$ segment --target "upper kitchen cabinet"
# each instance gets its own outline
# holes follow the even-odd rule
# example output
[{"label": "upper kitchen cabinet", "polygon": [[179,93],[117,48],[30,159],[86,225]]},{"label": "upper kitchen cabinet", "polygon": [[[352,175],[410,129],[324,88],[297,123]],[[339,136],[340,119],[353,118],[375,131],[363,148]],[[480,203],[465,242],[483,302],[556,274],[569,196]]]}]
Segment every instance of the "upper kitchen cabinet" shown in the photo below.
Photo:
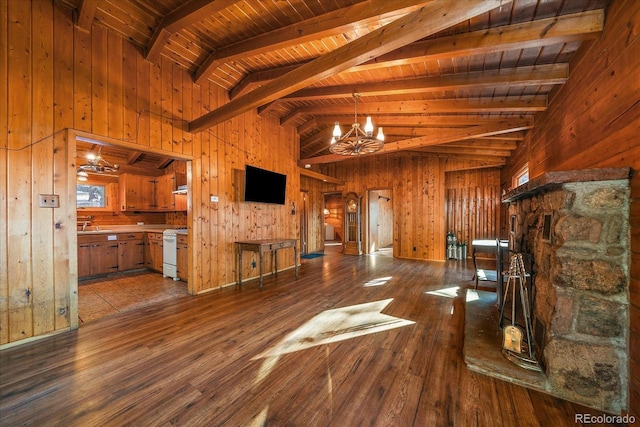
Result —
[{"label": "upper kitchen cabinet", "polygon": [[176,173],[170,173],[155,177],[151,176],[131,174],[126,173],[119,176],[120,198],[120,211],[144,211],[167,212],[171,211],[182,210],[176,207],[175,195],[173,192],[176,188]]},{"label": "upper kitchen cabinet", "polygon": [[176,188],[175,181],[175,174],[171,173],[156,177],[154,186],[155,206],[156,210],[165,211],[171,211],[175,210],[175,200],[173,192]]},{"label": "upper kitchen cabinet", "polygon": [[119,178],[120,202],[120,211],[151,211],[156,210],[155,197],[156,178],[151,176],[128,174],[122,174]]}]

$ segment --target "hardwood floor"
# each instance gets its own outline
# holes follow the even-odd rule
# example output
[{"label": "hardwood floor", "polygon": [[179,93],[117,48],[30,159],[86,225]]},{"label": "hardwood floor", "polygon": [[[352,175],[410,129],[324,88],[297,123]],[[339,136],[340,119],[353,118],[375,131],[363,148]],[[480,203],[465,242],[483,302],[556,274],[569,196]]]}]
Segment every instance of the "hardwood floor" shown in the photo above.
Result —
[{"label": "hardwood floor", "polygon": [[[165,426],[343,426],[366,425],[389,426],[575,426],[574,414],[600,412],[467,370],[463,361],[464,289],[472,285],[471,262],[424,262],[394,259],[386,253],[370,256],[343,256],[334,250],[327,250],[325,256],[303,261],[298,281],[291,269],[266,278],[261,291],[256,280],[197,296],[177,296],[171,300],[115,314],[84,324],[79,330],[0,351],[0,425],[55,425],[78,426],[116,425]],[[426,293],[451,287],[450,292]]]}]

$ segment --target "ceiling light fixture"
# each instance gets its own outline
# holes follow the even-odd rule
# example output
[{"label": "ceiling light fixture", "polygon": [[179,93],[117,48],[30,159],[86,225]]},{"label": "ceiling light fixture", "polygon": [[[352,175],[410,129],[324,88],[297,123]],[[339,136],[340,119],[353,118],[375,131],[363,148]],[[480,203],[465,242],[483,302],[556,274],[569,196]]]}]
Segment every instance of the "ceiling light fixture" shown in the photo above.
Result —
[{"label": "ceiling light fixture", "polygon": [[340,127],[339,122],[335,122],[333,133],[329,149],[331,153],[347,156],[358,156],[362,154],[371,154],[381,149],[384,145],[384,136],[382,127],[378,128],[377,136],[373,137],[374,131],[374,127],[370,116],[367,116],[364,130],[360,128],[357,118],[357,100],[361,95],[358,93],[353,93],[354,101],[354,122],[350,130],[343,135]]},{"label": "ceiling light fixture", "polygon": [[119,165],[113,164],[102,158],[101,154],[102,146],[100,146],[97,155],[91,154],[87,155],[88,163],[81,165],[78,168],[77,175],[79,178],[82,171],[86,175],[88,172],[101,174],[106,172],[107,173],[119,172]]},{"label": "ceiling light fixture", "polygon": [[78,169],[77,172],[77,180],[83,182],[88,180],[88,173],[85,171],[81,169]]}]

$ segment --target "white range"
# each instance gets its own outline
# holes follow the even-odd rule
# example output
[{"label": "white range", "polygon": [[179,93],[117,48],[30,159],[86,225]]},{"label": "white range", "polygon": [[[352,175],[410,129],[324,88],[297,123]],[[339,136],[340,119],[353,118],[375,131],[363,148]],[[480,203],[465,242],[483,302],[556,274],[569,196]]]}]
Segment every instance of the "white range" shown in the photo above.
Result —
[{"label": "white range", "polygon": [[177,234],[181,234],[187,231],[187,228],[179,229],[165,229],[163,232],[163,277],[172,277],[175,281],[179,280],[177,273]]}]

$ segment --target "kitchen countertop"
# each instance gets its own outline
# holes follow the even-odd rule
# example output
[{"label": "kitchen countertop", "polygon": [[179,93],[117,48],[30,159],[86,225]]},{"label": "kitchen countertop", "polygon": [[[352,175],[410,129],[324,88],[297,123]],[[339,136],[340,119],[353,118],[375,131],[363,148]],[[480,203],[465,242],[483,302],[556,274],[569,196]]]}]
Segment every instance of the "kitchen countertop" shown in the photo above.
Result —
[{"label": "kitchen countertop", "polygon": [[[98,226],[99,230],[95,230],[96,226],[87,226],[87,230],[77,232],[78,235],[112,234],[136,232],[160,232],[170,228],[184,228],[184,226],[179,225],[157,224],[146,224],[142,225],[112,225]],[[181,230],[176,232],[179,234],[187,234],[187,230]]]}]

